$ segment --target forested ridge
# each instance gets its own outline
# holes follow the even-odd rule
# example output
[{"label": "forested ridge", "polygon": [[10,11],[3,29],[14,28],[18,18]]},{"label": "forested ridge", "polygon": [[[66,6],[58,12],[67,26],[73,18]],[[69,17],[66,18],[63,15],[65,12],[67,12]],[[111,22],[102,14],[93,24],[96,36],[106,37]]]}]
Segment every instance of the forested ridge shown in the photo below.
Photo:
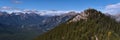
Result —
[{"label": "forested ridge", "polygon": [[55,28],[44,34],[39,36],[40,37],[35,38],[35,40],[120,40],[120,23],[116,22],[115,19],[110,18],[110,16],[107,16],[105,15],[101,12],[94,9],[88,9],[84,11],[84,15],[85,14],[89,15],[87,17],[87,19],[80,19],[79,21],[75,22],[68,22],[73,19],[70,19],[70,20],[65,23],[63,23],[59,25]]}]

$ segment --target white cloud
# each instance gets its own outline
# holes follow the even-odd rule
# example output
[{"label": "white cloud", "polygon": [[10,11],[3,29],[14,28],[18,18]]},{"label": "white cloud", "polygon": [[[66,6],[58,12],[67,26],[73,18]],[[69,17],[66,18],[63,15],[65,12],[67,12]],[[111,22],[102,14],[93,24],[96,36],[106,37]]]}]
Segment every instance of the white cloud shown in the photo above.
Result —
[{"label": "white cloud", "polygon": [[115,9],[120,8],[120,3],[118,3],[116,4],[107,5],[106,8],[107,9]]},{"label": "white cloud", "polygon": [[5,11],[10,13],[14,12],[18,12],[22,10],[21,9],[12,7],[6,6],[2,6],[1,8],[0,6],[0,11]]},{"label": "white cloud", "polygon": [[105,12],[112,14],[115,14],[120,13],[120,3],[115,4],[107,5],[105,8]]},{"label": "white cloud", "polygon": [[22,2],[18,0],[12,0],[13,3],[17,4],[21,4]]},{"label": "white cloud", "polygon": [[42,14],[39,15],[58,15],[68,12],[66,11],[55,11],[49,10],[43,10],[45,11],[40,11],[38,12]]},{"label": "white cloud", "polygon": [[67,13],[72,12],[80,13],[80,11],[69,10],[67,11],[61,11],[57,10],[59,11],[55,10],[42,10],[44,11],[39,11],[40,15],[53,15],[51,16],[55,15],[59,15]]},{"label": "white cloud", "polygon": [[80,11],[72,10],[63,11],[57,10],[41,10],[31,9],[33,10],[27,9],[21,9],[13,7],[6,6],[2,6],[1,8],[0,6],[0,11],[5,11],[9,13],[16,12],[29,13],[34,13],[42,15],[51,15],[51,16],[55,15],[59,15],[64,14],[69,12],[73,12],[80,13]]},{"label": "white cloud", "polygon": [[0,7],[1,10],[10,10],[11,8],[12,7],[4,6],[2,7]]},{"label": "white cloud", "polygon": [[19,10],[21,9],[13,7],[7,6],[2,6],[1,8],[0,6],[0,10]]}]

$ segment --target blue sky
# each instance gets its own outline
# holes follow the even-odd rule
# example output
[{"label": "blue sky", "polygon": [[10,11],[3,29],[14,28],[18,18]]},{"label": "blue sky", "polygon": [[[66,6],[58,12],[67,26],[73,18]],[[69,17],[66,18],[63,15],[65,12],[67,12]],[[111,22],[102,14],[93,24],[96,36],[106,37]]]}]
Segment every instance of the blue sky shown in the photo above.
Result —
[{"label": "blue sky", "polygon": [[93,8],[103,11],[107,5],[116,4],[120,2],[120,0],[0,0],[0,7],[7,6],[7,7],[11,7],[23,9],[27,9],[34,10],[32,9],[43,10],[83,10],[89,8]]}]

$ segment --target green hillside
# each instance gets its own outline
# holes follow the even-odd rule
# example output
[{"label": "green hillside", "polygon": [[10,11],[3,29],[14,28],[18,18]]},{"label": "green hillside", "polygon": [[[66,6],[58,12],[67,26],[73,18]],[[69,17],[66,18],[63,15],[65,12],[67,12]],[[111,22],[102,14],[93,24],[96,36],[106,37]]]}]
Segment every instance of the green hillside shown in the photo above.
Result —
[{"label": "green hillside", "polygon": [[83,12],[88,15],[87,18],[88,19],[81,19],[81,20],[76,22],[72,22],[68,23],[68,22],[73,19],[71,19],[67,22],[57,26],[57,27],[44,34],[39,36],[40,37],[35,38],[35,40],[120,40],[120,23],[116,22],[113,18],[112,20],[109,16],[106,16],[102,13],[101,12],[94,9],[88,9]]}]

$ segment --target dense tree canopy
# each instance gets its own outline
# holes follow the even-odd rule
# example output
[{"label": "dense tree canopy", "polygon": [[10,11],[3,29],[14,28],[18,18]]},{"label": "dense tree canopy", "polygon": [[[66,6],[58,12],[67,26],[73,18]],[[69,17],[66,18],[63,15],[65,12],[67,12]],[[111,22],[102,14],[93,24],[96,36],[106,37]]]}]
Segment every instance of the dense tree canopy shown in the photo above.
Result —
[{"label": "dense tree canopy", "polygon": [[80,21],[76,22],[72,22],[68,24],[69,23],[64,23],[60,25],[59,25],[55,28],[44,34],[39,36],[40,37],[35,38],[35,40],[120,40],[120,24],[113,19],[112,19],[108,16],[106,16],[100,12],[95,10],[96,9],[88,9],[84,11],[84,13],[89,14],[87,21],[81,19]]}]

